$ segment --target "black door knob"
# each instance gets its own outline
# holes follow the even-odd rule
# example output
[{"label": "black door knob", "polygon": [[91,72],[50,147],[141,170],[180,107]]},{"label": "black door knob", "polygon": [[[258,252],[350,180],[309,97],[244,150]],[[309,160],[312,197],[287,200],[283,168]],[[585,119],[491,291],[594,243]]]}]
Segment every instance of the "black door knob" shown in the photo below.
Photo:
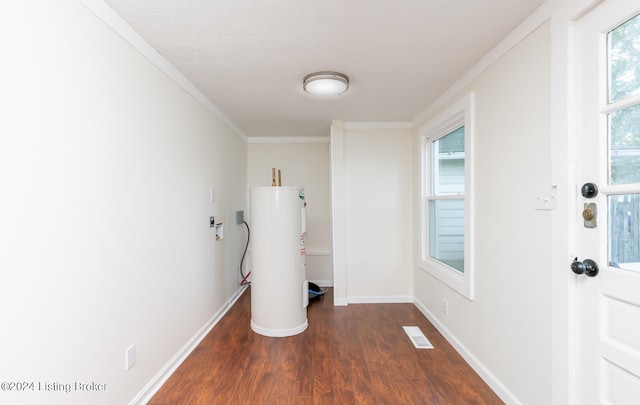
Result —
[{"label": "black door knob", "polygon": [[585,259],[584,261],[580,261],[576,257],[571,264],[571,269],[574,273],[579,275],[584,274],[589,277],[595,277],[599,272],[599,268],[596,262],[590,259]]}]

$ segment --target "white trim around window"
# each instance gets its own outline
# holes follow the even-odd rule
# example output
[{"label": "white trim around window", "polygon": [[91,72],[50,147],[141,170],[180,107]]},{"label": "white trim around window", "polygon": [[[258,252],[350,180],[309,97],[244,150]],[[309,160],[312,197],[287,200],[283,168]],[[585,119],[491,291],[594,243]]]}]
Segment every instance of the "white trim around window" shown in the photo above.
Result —
[{"label": "white trim around window", "polygon": [[[474,216],[473,191],[474,180],[473,176],[474,140],[474,95],[472,91],[417,130],[421,146],[421,185],[419,219],[420,233],[420,246],[418,250],[418,259],[419,267],[470,300],[474,298],[473,234],[473,220]],[[443,199],[464,199],[464,271],[459,271],[430,256],[429,247],[429,202]],[[432,168],[432,146],[434,142],[464,125],[464,193],[451,196],[441,196],[433,195],[431,183],[433,177]]]}]

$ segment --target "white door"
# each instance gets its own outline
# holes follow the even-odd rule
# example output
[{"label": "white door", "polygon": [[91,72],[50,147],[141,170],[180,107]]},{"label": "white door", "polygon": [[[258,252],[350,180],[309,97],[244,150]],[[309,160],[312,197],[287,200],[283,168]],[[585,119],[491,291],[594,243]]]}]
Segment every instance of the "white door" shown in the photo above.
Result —
[{"label": "white door", "polygon": [[[576,404],[640,404],[640,16],[640,0],[605,0],[580,19],[576,25],[576,72],[577,112],[576,163],[577,202],[575,216],[575,254],[579,257],[570,267],[575,273],[575,323]],[[598,265],[599,273],[594,275],[595,269],[590,260]],[[589,211],[595,215],[590,222],[582,216],[590,217]],[[591,204],[590,209],[584,212],[585,204]]]}]

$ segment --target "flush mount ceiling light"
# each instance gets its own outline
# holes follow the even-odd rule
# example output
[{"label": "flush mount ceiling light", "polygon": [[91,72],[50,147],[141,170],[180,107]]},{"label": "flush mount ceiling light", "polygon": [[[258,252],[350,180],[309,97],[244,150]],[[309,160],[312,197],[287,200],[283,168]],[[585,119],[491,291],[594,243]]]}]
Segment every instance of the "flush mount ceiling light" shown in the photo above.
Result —
[{"label": "flush mount ceiling light", "polygon": [[349,78],[345,75],[341,73],[329,71],[321,71],[304,76],[303,87],[305,91],[313,95],[339,95],[345,92],[349,86]]}]

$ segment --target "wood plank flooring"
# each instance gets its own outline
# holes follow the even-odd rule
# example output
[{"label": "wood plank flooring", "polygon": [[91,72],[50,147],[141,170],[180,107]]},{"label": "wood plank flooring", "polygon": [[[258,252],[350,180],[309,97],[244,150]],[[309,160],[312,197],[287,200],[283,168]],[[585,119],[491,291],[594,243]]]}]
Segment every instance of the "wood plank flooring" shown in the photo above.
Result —
[{"label": "wood plank flooring", "polygon": [[[186,404],[379,404],[403,405],[408,404],[499,404],[503,403],[417,309],[413,304],[352,304],[346,307],[334,307],[331,288],[324,296],[310,304],[308,311],[309,329],[293,337],[275,338],[258,335],[250,329],[250,287],[161,388],[151,400],[149,405]],[[406,335],[401,326],[418,326],[436,349],[416,349]]]}]

